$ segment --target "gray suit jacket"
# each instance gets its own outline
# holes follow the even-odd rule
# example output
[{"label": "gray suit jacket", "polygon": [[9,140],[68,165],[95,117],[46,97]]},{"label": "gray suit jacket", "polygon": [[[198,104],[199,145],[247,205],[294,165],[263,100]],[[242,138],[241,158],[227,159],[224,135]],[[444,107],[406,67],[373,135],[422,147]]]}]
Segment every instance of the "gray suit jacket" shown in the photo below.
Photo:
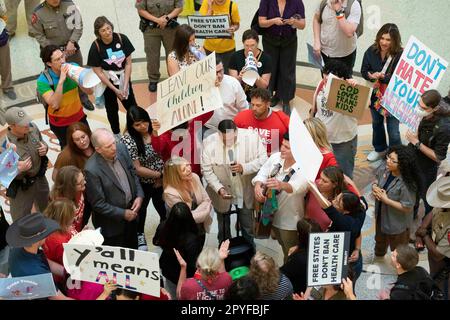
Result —
[{"label": "gray suit jacket", "polygon": [[[93,223],[96,228],[101,227],[101,232],[104,236],[109,237],[117,236],[123,233],[127,222],[124,218],[125,213],[125,209],[129,208],[129,204],[126,203],[125,194],[120,184],[112,170],[104,158],[96,152],[90,157],[85,166],[86,181],[87,179],[86,190],[87,199],[92,207],[92,215]],[[144,197],[144,194],[131,159],[125,146],[121,143],[117,143],[117,157],[126,172],[130,186],[133,202],[136,197]]]}]

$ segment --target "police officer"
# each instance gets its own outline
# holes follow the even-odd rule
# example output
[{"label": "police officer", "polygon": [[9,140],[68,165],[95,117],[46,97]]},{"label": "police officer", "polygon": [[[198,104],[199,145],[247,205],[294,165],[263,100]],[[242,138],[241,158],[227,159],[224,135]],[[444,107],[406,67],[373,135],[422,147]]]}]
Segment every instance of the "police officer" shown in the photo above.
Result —
[{"label": "police officer", "polygon": [[[136,0],[135,6],[141,18],[141,29],[144,39],[144,48],[147,60],[147,70],[149,81],[149,92],[156,92],[158,83],[160,76],[160,50],[162,41],[165,50],[166,58],[171,51],[175,35],[175,31],[177,24],[175,21],[182,10],[183,4],[183,0]],[[148,22],[144,23],[146,19]]]},{"label": "police officer", "polygon": [[[32,20],[32,33],[40,45],[41,49],[51,44],[59,46],[66,55],[66,62],[74,62],[81,66],[83,65],[83,60],[79,45],[78,43],[82,35],[83,29],[82,17],[76,5],[70,0],[46,0],[34,9]],[[89,110],[94,110],[93,106],[84,92],[79,91],[81,101],[84,107]]]},{"label": "police officer", "polygon": [[[19,107],[12,107],[6,111],[5,118],[8,125],[7,137],[6,141],[14,145],[19,156],[19,173],[11,183],[6,194],[9,198],[10,202],[10,210],[13,221],[18,219],[27,214],[31,213],[33,203],[36,204],[38,211],[43,212],[48,204],[49,194],[49,185],[45,174],[48,162],[46,155],[48,151],[48,146],[43,140],[40,132],[37,126],[31,122],[31,118]],[[7,143],[2,144],[6,147]]]},{"label": "police officer", "polygon": [[447,172],[446,176],[441,177],[431,184],[426,195],[427,202],[434,208],[431,215],[427,215],[424,219],[421,226],[417,231],[416,235],[426,247],[428,252],[428,258],[431,275],[440,288],[445,294],[447,299],[450,299],[449,291],[450,283],[450,279],[449,275],[450,271],[450,172],[449,168],[445,168]]},{"label": "police officer", "polygon": [[[10,35],[12,38],[15,34],[17,26],[17,10],[21,0],[5,0],[5,2],[8,14],[8,19],[6,27]],[[28,34],[32,37],[31,31],[32,27],[31,22],[32,15],[34,10],[39,4],[41,0],[24,0],[25,10],[28,27]]]}]

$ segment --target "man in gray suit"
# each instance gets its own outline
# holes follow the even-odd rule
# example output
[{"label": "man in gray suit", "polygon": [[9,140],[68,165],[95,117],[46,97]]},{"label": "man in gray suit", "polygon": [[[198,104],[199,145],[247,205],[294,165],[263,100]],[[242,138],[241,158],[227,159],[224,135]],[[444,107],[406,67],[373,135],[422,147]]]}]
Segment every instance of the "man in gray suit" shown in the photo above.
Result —
[{"label": "man in gray suit", "polygon": [[91,140],[96,151],[86,163],[85,170],[87,183],[86,188],[87,200],[91,204],[93,213],[92,215],[93,223],[96,228],[100,227],[105,240],[104,245],[125,247],[137,249],[137,237],[136,220],[143,200],[144,194],[131,159],[125,146],[120,143],[116,143],[115,139],[112,133],[107,130],[102,128],[95,131],[92,135]]}]

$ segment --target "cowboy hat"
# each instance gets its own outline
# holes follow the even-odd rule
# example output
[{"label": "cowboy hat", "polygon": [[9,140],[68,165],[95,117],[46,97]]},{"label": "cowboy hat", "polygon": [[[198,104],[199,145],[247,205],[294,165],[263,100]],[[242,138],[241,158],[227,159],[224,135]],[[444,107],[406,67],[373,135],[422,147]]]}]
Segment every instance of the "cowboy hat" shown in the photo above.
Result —
[{"label": "cowboy hat", "polygon": [[41,213],[37,212],[37,213],[28,214],[15,221],[12,225],[10,225],[6,233],[6,242],[12,247],[28,247],[44,239],[54,232],[60,229],[59,224],[55,221],[46,217]]},{"label": "cowboy hat", "polygon": [[450,208],[450,176],[444,176],[435,181],[429,188],[426,195],[426,199],[430,206],[440,208]]}]

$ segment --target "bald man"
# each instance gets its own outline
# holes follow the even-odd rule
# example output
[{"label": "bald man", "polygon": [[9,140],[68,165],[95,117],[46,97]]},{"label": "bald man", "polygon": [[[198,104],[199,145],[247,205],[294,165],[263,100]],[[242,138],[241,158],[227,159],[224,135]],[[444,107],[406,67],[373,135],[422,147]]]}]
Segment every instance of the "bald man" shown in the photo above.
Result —
[{"label": "bald man", "polygon": [[105,129],[96,129],[92,135],[91,140],[96,151],[86,163],[85,170],[87,183],[86,188],[87,199],[92,207],[92,218],[95,228],[101,228],[101,232],[105,240],[104,245],[125,247],[133,249],[137,249],[137,223],[138,213],[143,200],[144,194],[130,157],[126,148],[123,144],[116,142],[113,134]]}]

